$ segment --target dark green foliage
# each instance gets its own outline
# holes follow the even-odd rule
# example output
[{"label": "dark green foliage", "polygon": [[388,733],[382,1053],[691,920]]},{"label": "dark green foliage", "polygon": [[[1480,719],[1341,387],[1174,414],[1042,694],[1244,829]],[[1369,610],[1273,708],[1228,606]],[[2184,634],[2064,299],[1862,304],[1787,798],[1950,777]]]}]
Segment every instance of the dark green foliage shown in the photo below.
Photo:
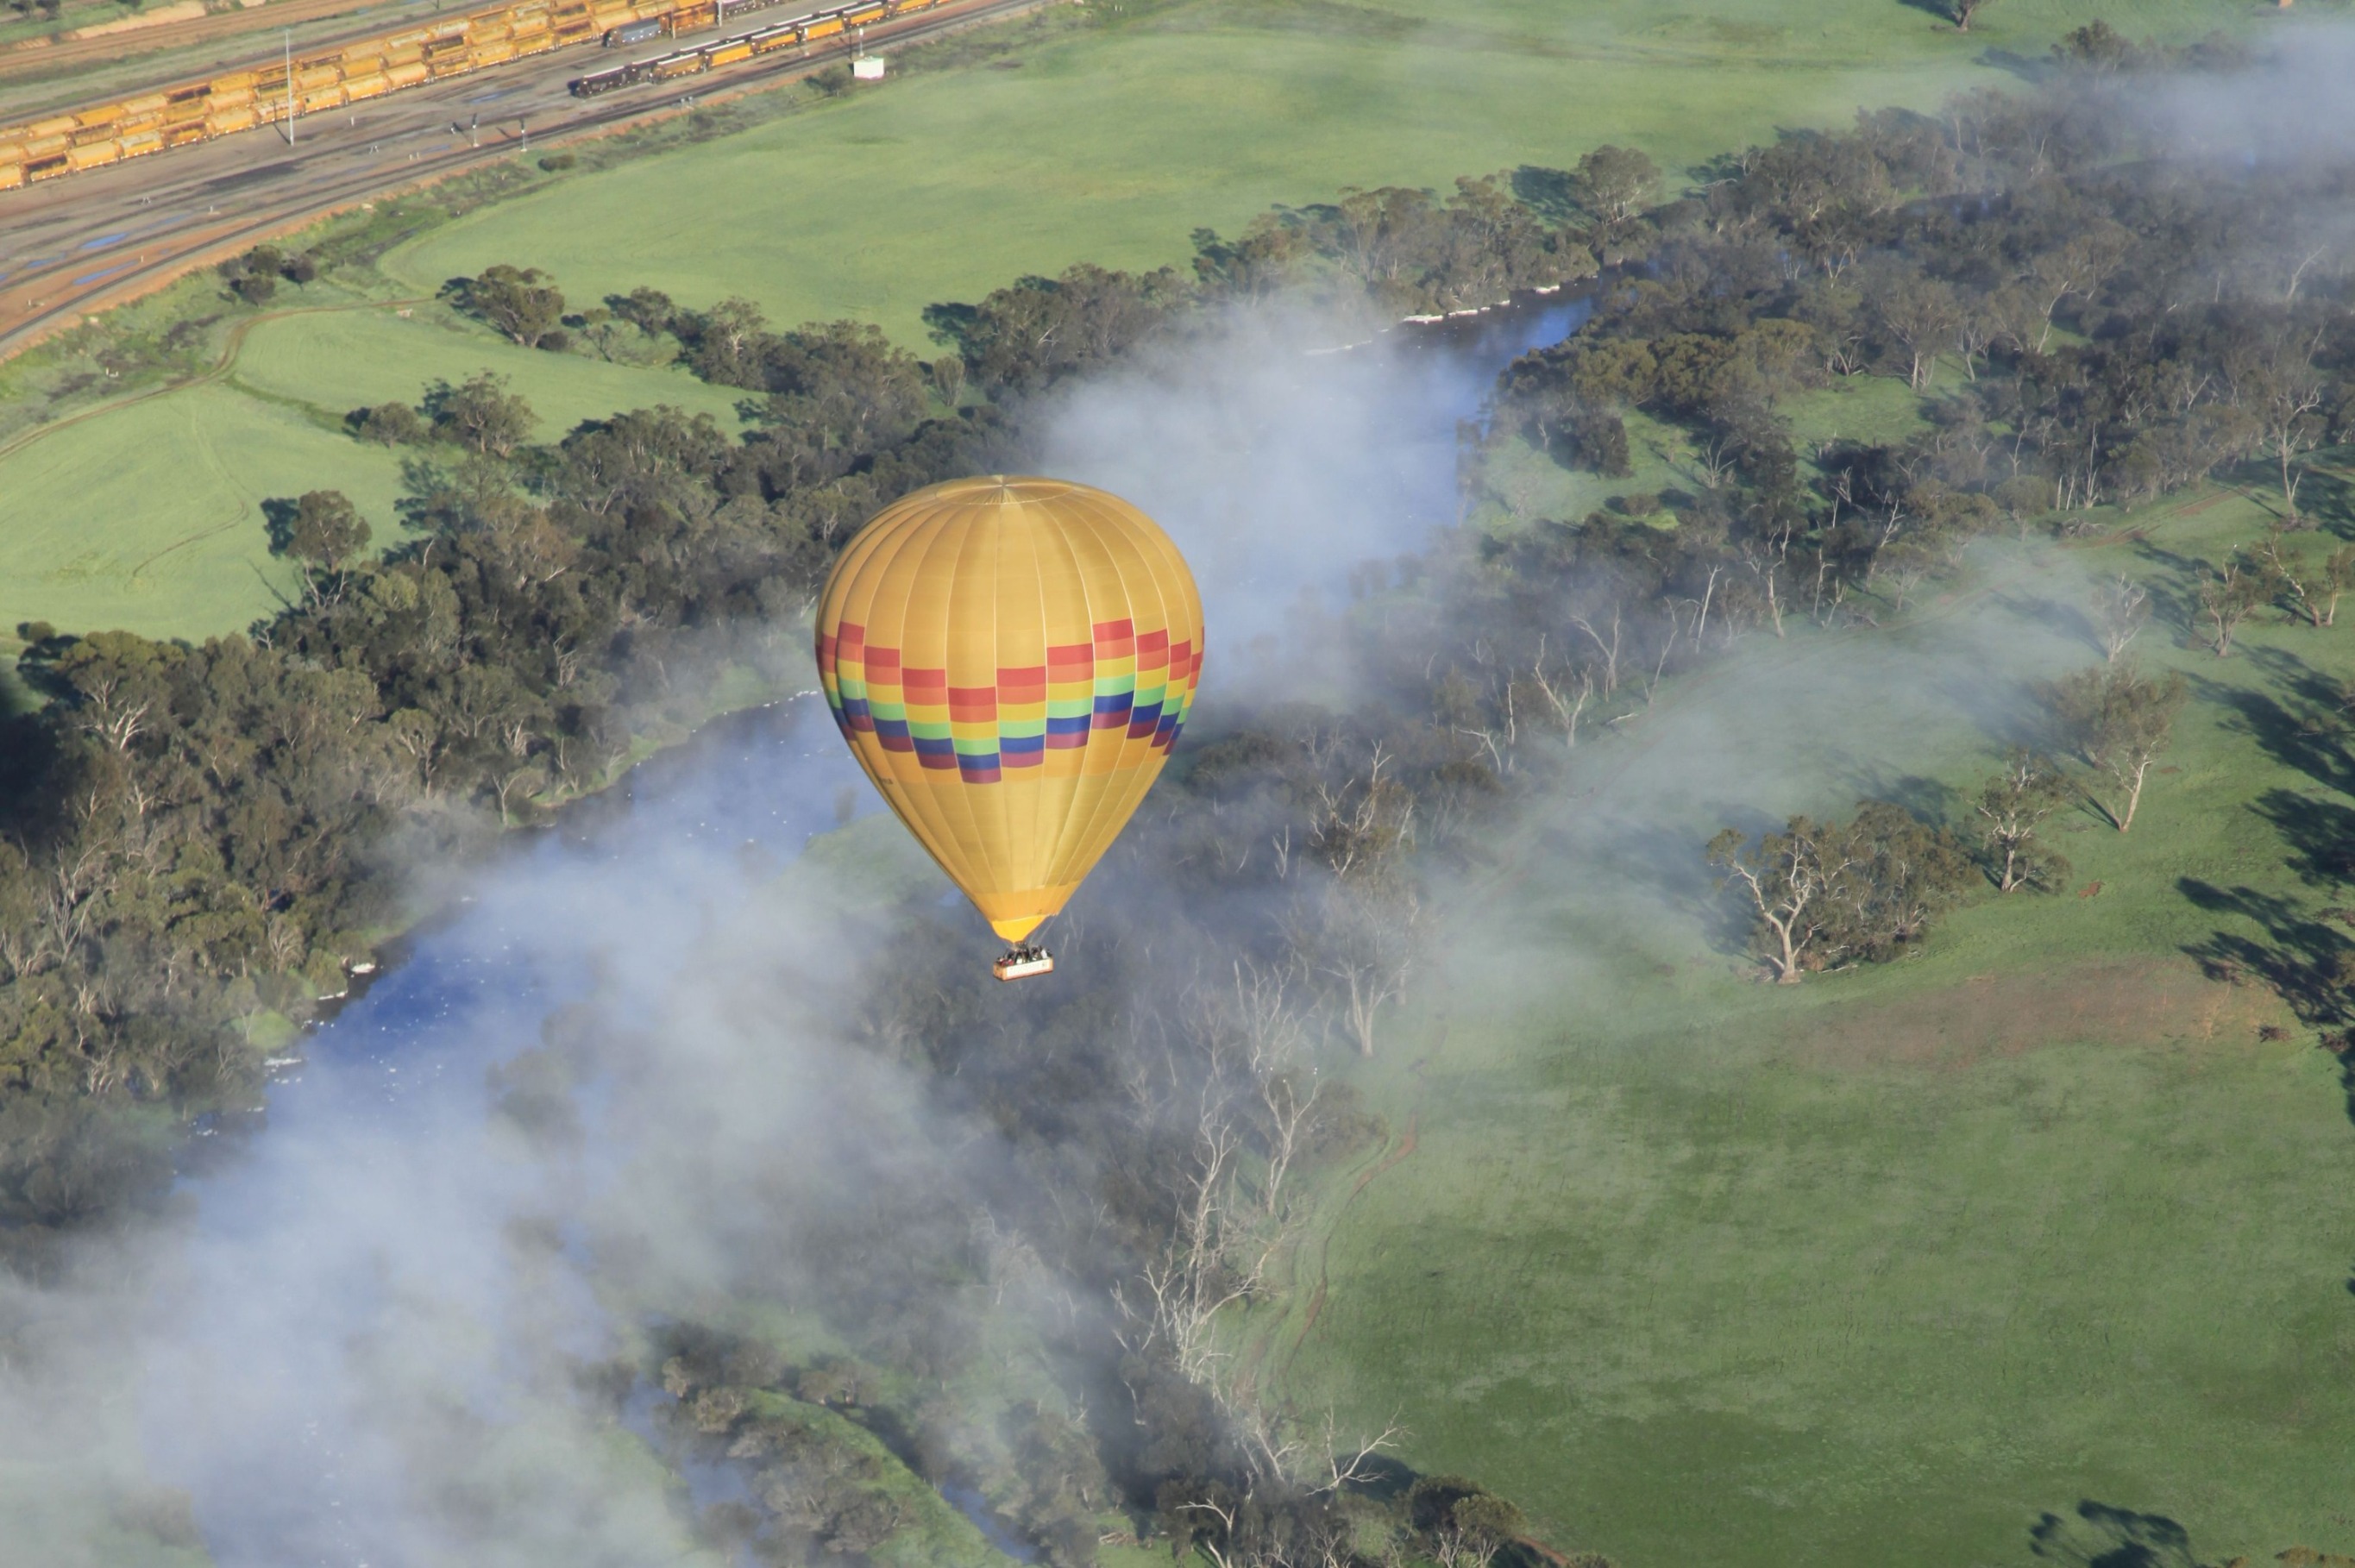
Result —
[{"label": "dark green foliage", "polygon": [[366,548],[373,530],[345,496],[334,490],[309,491],[293,502],[266,501],[262,506],[271,528],[272,552],[291,557],[332,573]]},{"label": "dark green foliage", "polygon": [[2158,679],[2145,676],[2130,663],[2120,661],[2089,667],[2045,687],[2044,695],[2062,743],[2113,786],[2113,794],[2104,809],[2120,832],[2129,831],[2149,772],[2171,739],[2173,724],[2189,696],[2183,677],[2171,671]]},{"label": "dark green foliage", "polygon": [[432,434],[432,425],[409,404],[394,402],[353,411],[346,419],[346,424],[358,438],[389,445],[420,443]]},{"label": "dark green foliage", "polygon": [[1848,824],[1793,816],[1781,832],[1767,832],[1753,845],[1740,829],[1727,828],[1709,844],[1708,859],[1724,873],[1722,884],[1752,921],[1751,947],[1780,983],[1798,983],[1807,973],[1859,962],[1886,962],[1923,940],[1933,917],[1960,896],[1971,873],[1970,858],[1952,837],[1889,802],[1865,801]]},{"label": "dark green foliage", "polygon": [[629,323],[649,336],[672,330],[679,315],[668,294],[651,288],[639,287],[626,296],[608,295],[604,303],[615,317]]},{"label": "dark green foliage", "polygon": [[[553,447],[532,447],[533,412],[493,375],[428,389],[420,412],[397,404],[359,411],[350,422],[362,438],[421,444],[400,511],[413,538],[371,560],[372,530],[341,494],[325,489],[264,506],[273,548],[307,564],[304,601],[246,636],[186,645],[108,632],[74,637],[28,624],[22,676],[50,700],[0,732],[0,1108],[27,1096],[86,1096],[95,1111],[146,1104],[190,1114],[249,1092],[255,1060],[240,1025],[261,1011],[304,1019],[366,950],[357,934],[395,919],[381,848],[396,830],[448,847],[530,810],[529,802],[600,782],[635,731],[695,698],[672,687],[672,669],[729,652],[766,657],[761,626],[791,622],[858,521],[902,491],[984,465],[987,418],[918,425],[926,393],[914,360],[842,324],[776,336],[769,426],[734,443],[709,418],[657,408],[582,426]],[[83,1211],[42,1169],[62,1169],[21,1122],[0,1124],[0,1185],[69,1219]],[[509,1093],[521,1118],[537,1104],[520,1084]]]},{"label": "dark green foliage", "polygon": [[1196,278],[1210,298],[1262,299],[1284,289],[1316,284],[1392,315],[1488,306],[1524,288],[1555,285],[1593,272],[1595,233],[1581,222],[1572,176],[1554,171],[1526,169],[1481,178],[1459,178],[1451,196],[1406,187],[1346,190],[1336,203],[1277,208],[1251,221],[1233,241],[1207,228],[1194,232]]},{"label": "dark green foliage", "polygon": [[560,324],[566,312],[563,295],[538,269],[496,263],[473,279],[453,279],[440,291],[457,309],[484,322],[521,347],[560,349],[565,346]]},{"label": "dark green foliage", "polygon": [[506,379],[485,370],[455,388],[440,380],[428,389],[420,406],[433,432],[481,455],[507,458],[529,437],[537,421],[527,400],[506,390]]},{"label": "dark green foliage", "polygon": [[925,316],[936,340],[957,347],[978,386],[993,399],[1032,395],[1072,376],[1103,367],[1151,335],[1188,303],[1188,291],[1171,269],[1136,275],[1081,264],[1054,278],[1030,277],[987,295],[978,305],[928,306]]},{"label": "dark green foliage", "polygon": [[309,252],[286,255],[272,245],[262,245],[217,264],[216,272],[229,283],[231,293],[247,304],[258,306],[267,303],[274,296],[277,282],[283,281],[304,286],[315,280],[322,263]]},{"label": "dark green foliage", "polygon": [[2004,768],[1987,782],[1972,807],[1979,821],[1983,869],[2000,892],[2009,893],[2023,887],[2056,891],[2069,872],[2068,859],[2039,837],[2045,820],[2069,802],[2074,793],[2064,774],[2049,759],[2018,749],[2008,758]]}]

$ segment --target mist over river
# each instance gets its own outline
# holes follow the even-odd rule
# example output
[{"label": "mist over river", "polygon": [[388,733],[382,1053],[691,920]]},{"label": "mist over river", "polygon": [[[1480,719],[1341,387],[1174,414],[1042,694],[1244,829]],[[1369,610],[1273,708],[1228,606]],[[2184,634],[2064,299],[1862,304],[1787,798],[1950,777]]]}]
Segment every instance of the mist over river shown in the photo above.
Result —
[{"label": "mist over river", "polygon": [[[481,866],[454,872],[455,901],[377,981],[307,1037],[255,1125],[190,1165],[180,1184],[194,1218],[161,1271],[144,1348],[139,1429],[153,1477],[193,1495],[197,1530],[220,1568],[401,1568],[452,1550],[435,1524],[453,1452],[488,1455],[496,1474],[466,1477],[527,1503],[490,1563],[558,1562],[593,1539],[602,1556],[663,1550],[678,1536],[666,1471],[568,1419],[559,1366],[594,1364],[623,1343],[591,1285],[598,1262],[578,1217],[628,1177],[634,1132],[590,1085],[575,1151],[560,1160],[528,1157],[497,1108],[496,1070],[538,1044],[550,1012],[592,995],[606,1013],[650,1019],[676,1007],[717,941],[849,799],[860,815],[880,808],[813,695],[727,718]],[[1171,368],[1124,369],[1100,396],[1082,389],[1045,443],[1050,471],[1121,491],[1160,519],[1196,565],[1210,626],[1204,720],[1218,723],[1222,650],[1260,631],[1305,589],[1333,589],[1354,560],[1410,549],[1456,517],[1456,435],[1512,357],[1572,331],[1589,302],[1561,297],[1339,351],[1253,355],[1245,332]],[[1136,428],[1205,400],[1251,421],[1252,439],[1231,443],[1215,419],[1146,444]],[[756,933],[754,943],[823,944],[822,930]],[[1325,526],[1290,528],[1312,485]],[[974,963],[993,951],[976,918]]]}]

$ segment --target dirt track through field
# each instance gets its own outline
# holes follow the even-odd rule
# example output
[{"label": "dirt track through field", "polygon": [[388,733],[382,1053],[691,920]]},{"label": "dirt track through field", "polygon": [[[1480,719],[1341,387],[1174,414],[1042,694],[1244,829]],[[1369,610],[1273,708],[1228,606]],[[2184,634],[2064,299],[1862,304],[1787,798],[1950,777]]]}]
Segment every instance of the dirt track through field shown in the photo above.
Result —
[{"label": "dirt track through field", "polygon": [[267,323],[300,316],[416,306],[431,302],[421,296],[384,301],[353,302],[340,304],[286,308],[261,314],[239,322],[231,330],[213,365],[204,370],[80,410],[69,416],[37,426],[0,444],[0,462],[51,435],[86,421],[224,379],[232,370],[251,330]]}]

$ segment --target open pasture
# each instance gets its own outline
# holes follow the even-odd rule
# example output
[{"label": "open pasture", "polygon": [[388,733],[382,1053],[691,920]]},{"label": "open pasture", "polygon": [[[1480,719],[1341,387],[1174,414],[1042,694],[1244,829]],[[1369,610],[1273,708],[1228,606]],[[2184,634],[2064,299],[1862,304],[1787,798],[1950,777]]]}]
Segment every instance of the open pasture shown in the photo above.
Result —
[{"label": "open pasture", "polygon": [[731,430],[737,391],[706,386],[682,371],[645,369],[522,349],[422,305],[406,321],[388,310],[291,314],[254,325],[222,376],[37,432],[0,456],[0,628],[38,619],[69,629],[124,628],[150,635],[197,638],[239,628],[270,613],[296,584],[296,573],[269,554],[260,503],[316,488],[343,489],[370,521],[378,548],[400,538],[396,508],[404,452],[352,441],[339,421],[354,407],[389,400],[415,401],[432,379],[460,380],[486,369],[506,378],[539,414],[538,439],[552,440],[581,421],[662,401],[709,413]]},{"label": "open pasture", "polygon": [[[1728,0],[1666,6],[1645,0],[1443,0],[1417,5],[1400,0],[1222,0],[1125,6],[1113,0],[1092,28],[1043,21],[1007,25],[1005,53],[988,65],[917,77],[730,137],[560,184],[448,226],[389,259],[391,270],[420,285],[503,261],[549,269],[580,298],[651,283],[692,304],[741,293],[783,322],[855,315],[927,352],[922,308],[1084,261],[1131,269],[1183,261],[1195,227],[1233,230],[1272,204],[1324,201],[1346,186],[1431,186],[1524,165],[1562,168],[1604,142],[1641,146],[1673,172],[1785,129],[1841,123],[1868,105],[1932,106],[1955,89],[2010,81],[2012,64],[2105,11],[2092,0],[2004,0],[1965,37],[1906,0]],[[2189,0],[2143,0],[2131,17],[2136,31],[2179,37],[2245,19]]]},{"label": "open pasture", "polygon": [[[2355,1129],[2341,1066],[2255,977],[2269,964],[2322,965],[2355,944],[2323,913],[2344,896],[2314,856],[2355,818],[2348,745],[2296,720],[2355,665],[2349,630],[2266,624],[2230,660],[2180,646],[2185,565],[2255,532],[2258,508],[2232,500],[2157,519],[2149,543],[1996,556],[1975,588],[1897,632],[1761,640],[1579,762],[1568,789],[1453,899],[1449,955],[1365,1079],[1394,1131],[1386,1157],[1334,1183],[1282,1320],[1252,1326],[1252,1355],[1302,1405],[1410,1427],[1409,1462],[1477,1476],[1529,1507],[1556,1543],[1604,1551],[1625,1566],[2025,1563],[2048,1510],[2098,1555],[2124,1527],[2073,1519],[2081,1500],[2180,1521],[2201,1563],[2287,1548],[2355,1549],[2348,1456],[2355,1451]],[[2129,837],[2084,810],[2056,820],[2075,871],[2060,895],[1984,893],[1945,921],[1919,958],[1783,988],[1753,983],[1700,859],[1709,834],[1881,795],[1969,826],[1966,795],[2036,720],[2026,683],[2099,657],[2074,616],[2091,573],[2138,573],[2175,603],[2137,650],[2190,677],[2196,695]],[[2245,963],[2247,984],[2204,978],[2200,960]]]},{"label": "open pasture", "polygon": [[384,448],[363,448],[293,411],[209,382],[51,430],[0,459],[0,627],[39,619],[70,630],[123,628],[151,635],[197,638],[241,628],[296,590],[297,573],[269,555],[260,506],[263,499],[324,486],[342,488],[387,535],[399,486],[399,459]]},{"label": "open pasture", "polygon": [[[1840,123],[1864,104],[1932,104],[1955,88],[2008,81],[2015,64],[2102,10],[2094,0],[2004,0],[1966,38],[1906,0],[1723,0],[1678,7],[1621,0],[1563,8],[1536,1],[1178,3],[1107,7],[1088,26],[1060,15],[1006,26],[995,59],[899,80],[732,135],[554,181],[532,196],[484,208],[393,252],[386,266],[415,295],[498,261],[549,269],[578,308],[605,293],[649,283],[692,305],[743,293],[782,323],[847,316],[873,321],[926,354],[922,308],[1084,260],[1133,268],[1183,261],[1195,226],[1238,227],[1271,203],[1326,200],[1346,185],[1427,184],[1524,164],[1561,166],[1606,140],[1645,146],[1672,171],[1786,127]],[[191,635],[239,626],[267,611],[284,577],[262,551],[258,500],[320,486],[346,490],[388,536],[397,464],[330,428],[343,411],[491,368],[511,376],[554,434],[578,419],[659,400],[725,413],[734,399],[679,376],[523,351],[425,307],[405,320],[378,314],[292,317],[255,328],[228,383],[109,412],[0,456],[0,626],[28,618]],[[2133,20],[2139,30],[2179,37],[2236,19],[2194,0],[2144,0]]]}]

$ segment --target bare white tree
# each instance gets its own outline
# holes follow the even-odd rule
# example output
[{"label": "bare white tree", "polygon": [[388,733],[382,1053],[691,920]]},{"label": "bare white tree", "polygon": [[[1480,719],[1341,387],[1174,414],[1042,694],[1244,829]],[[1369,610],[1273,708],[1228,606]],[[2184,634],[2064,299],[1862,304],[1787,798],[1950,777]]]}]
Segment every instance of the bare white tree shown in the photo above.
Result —
[{"label": "bare white tree", "polygon": [[2108,661],[2115,664],[2140,634],[2151,617],[2148,591],[2122,573],[2096,588],[2094,598],[2094,625]]}]

